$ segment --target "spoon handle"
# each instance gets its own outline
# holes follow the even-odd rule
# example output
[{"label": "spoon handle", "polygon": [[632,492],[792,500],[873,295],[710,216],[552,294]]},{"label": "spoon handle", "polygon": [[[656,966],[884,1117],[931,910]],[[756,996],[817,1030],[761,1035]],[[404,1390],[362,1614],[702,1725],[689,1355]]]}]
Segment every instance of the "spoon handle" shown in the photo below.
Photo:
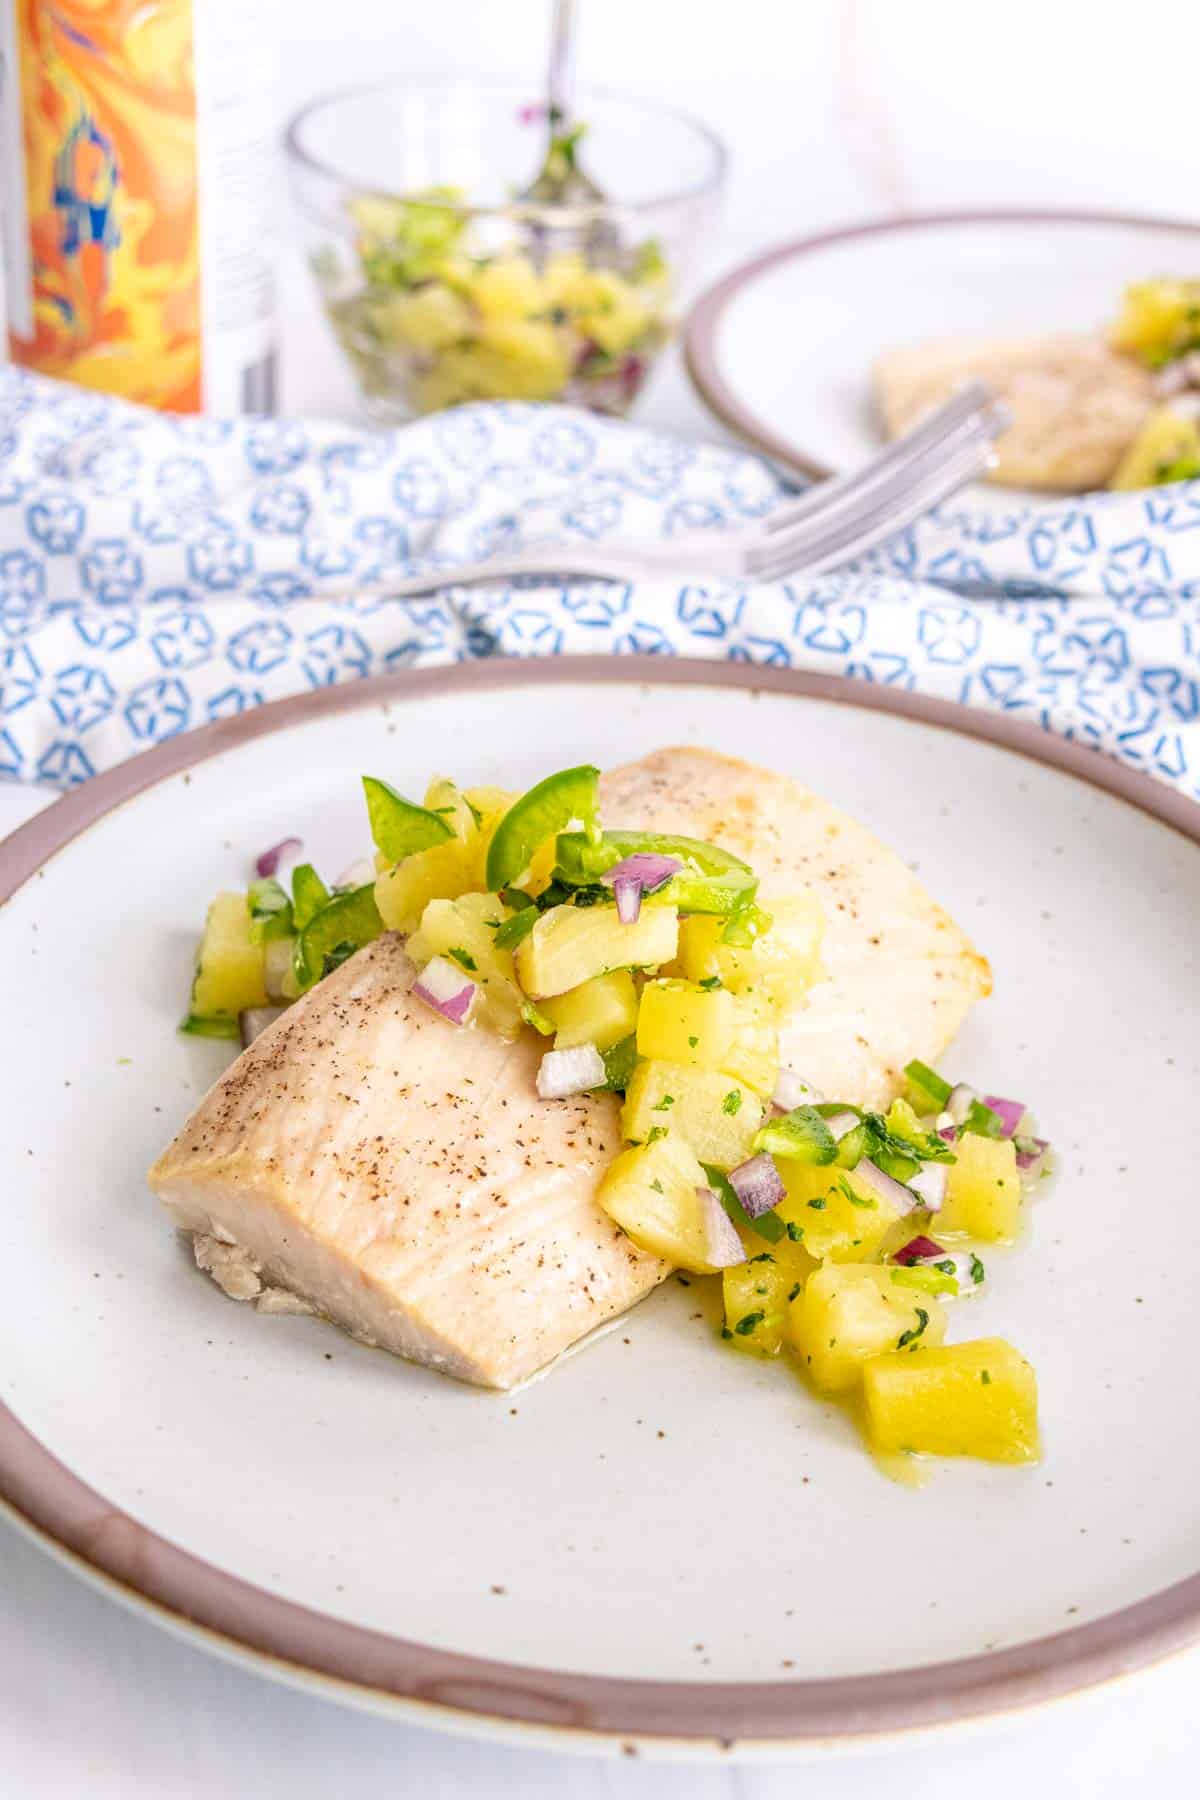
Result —
[{"label": "spoon handle", "polygon": [[567,125],[572,108],[572,87],[576,14],[575,0],[554,0],[554,6],[547,80],[548,121],[551,137],[560,134]]}]

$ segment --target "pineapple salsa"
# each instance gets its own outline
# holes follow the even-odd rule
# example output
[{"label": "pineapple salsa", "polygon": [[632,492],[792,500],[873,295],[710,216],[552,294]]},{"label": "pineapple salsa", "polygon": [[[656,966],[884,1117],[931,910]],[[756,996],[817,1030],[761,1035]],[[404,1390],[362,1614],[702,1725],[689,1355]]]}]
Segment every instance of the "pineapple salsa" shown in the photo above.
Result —
[{"label": "pineapple salsa", "polygon": [[208,912],[185,1030],[249,1042],[297,998],[384,929],[402,933],[417,971],[412,994],[453,1028],[480,1027],[512,1039],[529,1030],[544,1040],[536,1087],[547,1102],[590,1091],[620,1095],[624,1148],[601,1177],[598,1202],[635,1244],[676,1267],[720,1282],[726,1344],[756,1358],[786,1357],[818,1394],[850,1398],[876,1452],[972,1456],[1021,1463],[1038,1456],[1037,1390],[1031,1366],[1002,1338],[945,1343],[953,1309],[985,1285],[984,1248],[1016,1237],[1030,1191],[1049,1171],[1049,1145],[1034,1135],[1023,1104],[958,1085],[914,1061],[886,1115],[825,1096],[779,1060],[779,1022],[821,977],[822,910],[811,892],[760,903],[754,870],[717,846],[684,837],[601,829],[596,768],[556,772],[521,796],[435,779],[418,805],[373,776],[363,782],[375,856],[327,887],[310,863],[295,862],[287,888],[277,877],[284,855],[302,848],[294,838],[264,854],[248,891],[218,894]]},{"label": "pineapple salsa", "polygon": [[406,201],[366,195],[352,203],[359,266],[355,280],[344,287],[338,268],[318,262],[315,270],[332,324],[368,395],[400,394],[421,414],[476,399],[562,400],[616,415],[629,410],[670,330],[671,275],[654,239],[629,247],[606,238],[547,246],[535,225],[523,232],[514,219],[512,237],[499,248],[472,241],[477,228],[458,190],[444,187]]}]

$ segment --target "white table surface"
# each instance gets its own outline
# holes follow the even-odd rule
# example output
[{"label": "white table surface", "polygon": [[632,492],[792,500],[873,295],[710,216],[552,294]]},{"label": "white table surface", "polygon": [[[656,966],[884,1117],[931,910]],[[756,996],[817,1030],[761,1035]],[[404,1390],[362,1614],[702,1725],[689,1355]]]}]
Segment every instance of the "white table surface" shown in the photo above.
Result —
[{"label": "white table surface", "polygon": [[[1195,57],[1171,52],[1195,37],[1190,0],[1160,0],[1152,30],[1107,31],[1086,0],[1010,0],[1001,17],[947,0],[807,0],[804,6],[741,0],[734,12],[685,0],[594,0],[584,7],[584,52],[594,81],[666,96],[709,119],[729,141],[734,159],[725,225],[708,258],[713,273],[764,244],[836,221],[900,209],[989,204],[1073,204],[1194,215]],[[1100,1693],[900,1750],[853,1754],[805,1771],[780,1765],[668,1767],[493,1747],[395,1724],[282,1688],[181,1643],[84,1586],[9,1527],[0,1523],[0,1795],[5,1800],[168,1800],[210,1793],[231,1800],[411,1790],[431,1800],[473,1792],[498,1800],[562,1796],[707,1800],[783,1800],[798,1788],[832,1797],[913,1794],[1009,1800],[1013,1792],[1125,1799],[1134,1783],[1163,1800],[1196,1794],[1200,1733],[1195,1697],[1200,1651]],[[289,0],[281,53],[282,111],[316,89],[403,66],[422,73],[485,68],[500,75],[538,68],[545,0],[455,0],[397,9],[393,0],[340,0],[335,11],[317,0]],[[285,410],[354,417],[354,393],[319,319],[298,257],[282,250]],[[717,435],[675,364],[662,370],[642,415],[666,430]],[[52,797],[0,785],[0,837]]]}]

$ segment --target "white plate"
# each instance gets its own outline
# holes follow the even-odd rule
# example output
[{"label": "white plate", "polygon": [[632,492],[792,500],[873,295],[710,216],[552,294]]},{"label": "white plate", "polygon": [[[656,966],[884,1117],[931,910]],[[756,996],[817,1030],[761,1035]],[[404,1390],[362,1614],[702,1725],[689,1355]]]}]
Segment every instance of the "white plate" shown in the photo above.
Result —
[{"label": "white plate", "polygon": [[[573,666],[493,664],[316,693],[172,742],[78,791],[15,835],[0,854],[0,967],[4,968],[0,1244],[0,1495],[44,1538],[142,1602],[275,1671],[475,1730],[536,1726],[568,1738],[704,1748],[719,1739],[810,1747],[995,1710],[1110,1676],[1196,1635],[1200,1606],[1191,1269],[1200,1262],[1200,1214],[1191,1191],[1197,1078],[1195,900],[1200,872],[1196,809],[1086,750],[916,697],[768,670],[597,659]],[[696,1294],[672,1281],[603,1339],[514,1397],[475,1391],[356,1345],[320,1323],[241,1310],[197,1274],[144,1186],[143,1170],[226,1060],[224,1046],[176,1036],[198,919],[216,886],[244,881],[252,852],[295,828],[323,867],[340,867],[363,847],[356,777],[374,770],[412,792],[436,768],[519,788],[554,763],[619,760],[675,740],[748,753],[817,787],[898,846],[993,959],[998,990],[966,1029],[949,1066],[1030,1101],[1063,1151],[1063,1173],[1018,1254],[992,1257],[993,1287],[954,1331],[1008,1334],[1037,1365],[1047,1456],[1035,1469],[942,1464],[921,1493],[892,1485],[864,1454],[846,1418],[812,1400],[786,1372],[724,1352],[692,1314]],[[1192,837],[1087,780],[1016,753],[1016,744],[1174,815]]]},{"label": "white plate", "polygon": [[1014,212],[932,215],[846,228],[782,246],[732,272],[698,301],[687,323],[686,349],[689,372],[706,402],[732,429],[778,461],[815,477],[862,462],[879,448],[880,435],[870,395],[870,365],[883,351],[943,336],[1000,336],[1099,327],[1112,319],[1127,283],[1157,275],[1193,273],[1200,258],[1200,231],[1195,225],[1110,215]]}]

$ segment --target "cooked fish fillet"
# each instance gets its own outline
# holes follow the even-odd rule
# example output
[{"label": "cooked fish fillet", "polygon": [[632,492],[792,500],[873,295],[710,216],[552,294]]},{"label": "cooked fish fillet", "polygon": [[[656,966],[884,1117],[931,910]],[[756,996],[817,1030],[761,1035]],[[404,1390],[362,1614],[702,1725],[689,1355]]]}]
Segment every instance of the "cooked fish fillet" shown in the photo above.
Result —
[{"label": "cooked fish fillet", "polygon": [[833,805],[783,776],[702,749],[672,747],[607,775],[602,788],[605,825],[680,832],[718,844],[749,861],[760,876],[762,899],[810,890],[820,897],[827,919],[821,954],[826,974],[781,1033],[785,1062],[829,1096],[865,1105],[884,1106],[895,1095],[904,1065],[915,1057],[934,1063],[954,1035],[974,1001],[991,991],[989,965],[898,856]]},{"label": "cooked fish fillet", "polygon": [[[482,1386],[508,1388],[644,1296],[669,1272],[619,1233],[594,1200],[599,1176],[620,1147],[617,1101],[606,1095],[542,1102],[533,1085],[540,1048],[530,1033],[511,1045],[484,1029],[458,1031],[411,998],[412,966],[397,935],[388,933],[333,972],[251,1045],[213,1088],[149,1174],[150,1184],[195,1243],[197,1260],[230,1294],[275,1311],[294,1295],[362,1339]],[[974,999],[988,991],[987,966],[898,858],[836,809],[782,777],[701,749],[663,750],[605,777],[602,793],[607,824],[685,832],[718,843],[754,862],[766,895],[815,888],[827,908],[826,976],[788,1028],[789,1062],[832,1096],[882,1104],[911,1056],[936,1059]]]},{"label": "cooked fish fillet", "polygon": [[1101,334],[1055,333],[1018,340],[976,339],[944,340],[886,354],[876,362],[872,376],[884,431],[890,438],[902,434],[948,398],[971,377],[984,380],[1012,411],[1013,424],[996,443],[997,461],[989,479],[1008,485],[1071,491],[1105,487],[1154,404],[1153,375],[1134,360],[1113,350]]}]

